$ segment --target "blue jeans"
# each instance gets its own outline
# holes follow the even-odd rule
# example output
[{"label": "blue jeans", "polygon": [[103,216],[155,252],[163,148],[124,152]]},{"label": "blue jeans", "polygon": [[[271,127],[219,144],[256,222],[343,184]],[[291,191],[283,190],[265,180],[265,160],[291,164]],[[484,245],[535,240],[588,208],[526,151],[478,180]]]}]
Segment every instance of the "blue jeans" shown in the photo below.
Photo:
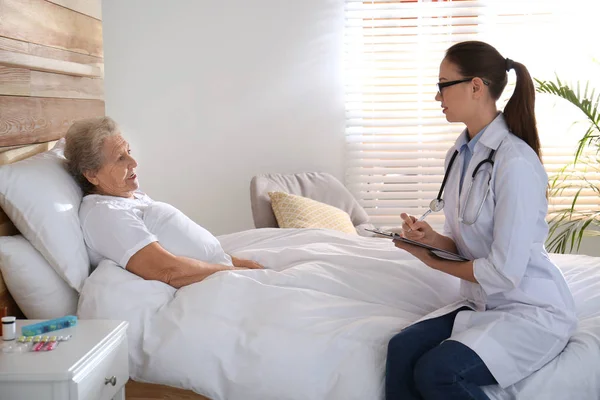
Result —
[{"label": "blue jeans", "polygon": [[489,399],[480,387],[497,383],[495,379],[479,356],[467,346],[455,340],[444,340],[450,337],[457,313],[468,308],[462,308],[451,313],[434,319],[423,321],[408,327],[393,337],[388,344],[385,387],[387,400],[397,400],[424,399],[428,400]]}]

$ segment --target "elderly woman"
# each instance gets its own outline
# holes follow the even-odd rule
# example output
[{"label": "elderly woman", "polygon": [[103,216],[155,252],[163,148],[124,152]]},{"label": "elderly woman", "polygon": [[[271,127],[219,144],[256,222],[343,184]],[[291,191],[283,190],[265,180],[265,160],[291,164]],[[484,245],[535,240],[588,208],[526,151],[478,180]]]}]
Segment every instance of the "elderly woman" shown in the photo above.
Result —
[{"label": "elderly woman", "polygon": [[252,261],[231,257],[224,252],[217,239],[206,230],[193,222],[180,211],[166,203],[156,202],[140,191],[136,172],[137,162],[132,156],[128,142],[123,138],[116,123],[109,117],[80,120],[71,126],[66,135],[65,155],[69,172],[81,186],[84,196],[79,213],[81,226],[92,264],[96,265],[103,259],[110,259],[127,270],[147,280],[159,280],[177,288],[201,281],[215,272],[236,269],[259,269],[263,267]]}]

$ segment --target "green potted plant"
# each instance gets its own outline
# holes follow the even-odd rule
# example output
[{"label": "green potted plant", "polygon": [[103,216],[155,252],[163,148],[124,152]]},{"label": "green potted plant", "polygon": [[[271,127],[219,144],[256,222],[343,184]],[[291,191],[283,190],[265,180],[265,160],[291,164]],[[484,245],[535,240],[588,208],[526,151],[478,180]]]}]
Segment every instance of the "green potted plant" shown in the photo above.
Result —
[{"label": "green potted plant", "polygon": [[557,77],[554,81],[541,80],[535,79],[537,92],[556,96],[569,102],[580,110],[585,116],[586,121],[589,125],[585,133],[580,139],[574,157],[573,162],[565,166],[559,173],[550,177],[549,198],[560,197],[566,193],[574,197],[570,204],[551,213],[549,223],[549,236],[546,244],[549,251],[561,253],[570,252],[574,249],[579,250],[583,236],[600,236],[600,211],[596,209],[587,209],[578,205],[578,200],[581,194],[600,196],[600,185],[598,181],[587,179],[591,174],[595,175],[600,174],[600,93],[596,93],[595,89],[590,88],[589,81],[581,91],[581,84],[571,85],[566,84]]}]

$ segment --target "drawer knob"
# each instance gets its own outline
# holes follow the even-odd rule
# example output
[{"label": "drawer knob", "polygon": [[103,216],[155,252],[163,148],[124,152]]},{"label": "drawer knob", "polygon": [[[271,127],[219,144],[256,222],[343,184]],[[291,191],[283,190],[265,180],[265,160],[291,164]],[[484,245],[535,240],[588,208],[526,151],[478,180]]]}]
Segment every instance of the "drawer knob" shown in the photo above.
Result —
[{"label": "drawer knob", "polygon": [[117,380],[116,376],[113,376],[109,378],[105,378],[105,385],[112,384],[110,385],[115,386],[117,382]]}]

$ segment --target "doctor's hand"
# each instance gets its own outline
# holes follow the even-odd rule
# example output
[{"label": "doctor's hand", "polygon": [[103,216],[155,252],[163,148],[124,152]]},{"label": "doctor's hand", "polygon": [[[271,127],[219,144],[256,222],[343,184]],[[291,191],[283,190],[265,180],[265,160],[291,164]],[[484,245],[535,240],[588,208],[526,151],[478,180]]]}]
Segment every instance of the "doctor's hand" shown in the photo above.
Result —
[{"label": "doctor's hand", "polygon": [[425,221],[417,221],[417,217],[411,216],[403,212],[400,216],[404,222],[402,225],[402,230],[401,235],[407,239],[431,245],[435,242],[435,239],[437,234],[429,224]]}]

